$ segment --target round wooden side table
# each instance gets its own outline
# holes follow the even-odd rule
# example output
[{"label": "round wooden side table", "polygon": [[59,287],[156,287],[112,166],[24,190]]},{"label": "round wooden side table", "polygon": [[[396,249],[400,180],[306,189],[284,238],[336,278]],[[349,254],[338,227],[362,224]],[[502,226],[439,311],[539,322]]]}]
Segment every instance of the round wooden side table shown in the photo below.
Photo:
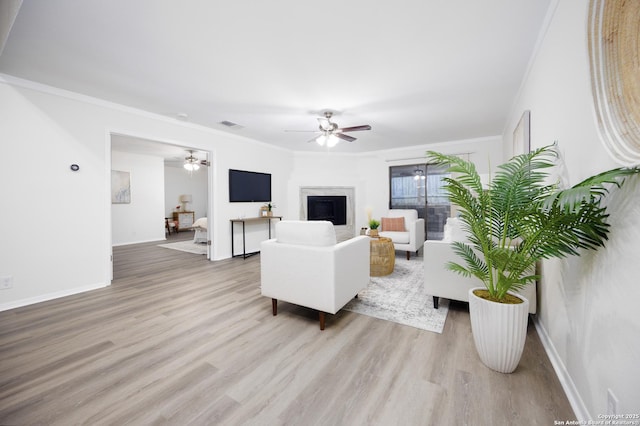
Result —
[{"label": "round wooden side table", "polygon": [[376,238],[372,237],[370,239],[370,276],[383,276],[391,274],[393,272],[395,264],[395,249],[391,238],[381,237]]}]

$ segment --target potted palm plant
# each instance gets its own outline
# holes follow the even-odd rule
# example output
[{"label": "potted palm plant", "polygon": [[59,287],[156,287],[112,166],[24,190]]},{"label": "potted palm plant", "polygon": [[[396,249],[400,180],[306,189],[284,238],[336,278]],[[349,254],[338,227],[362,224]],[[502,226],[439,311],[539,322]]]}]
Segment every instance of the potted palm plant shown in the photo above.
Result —
[{"label": "potted palm plant", "polygon": [[609,227],[606,208],[600,204],[611,187],[622,185],[625,177],[640,172],[639,168],[617,168],[590,177],[568,189],[560,189],[557,183],[549,182],[550,168],[554,166],[557,153],[555,144],[516,156],[500,166],[488,186],[484,187],[473,163],[451,156],[431,151],[426,152],[429,162],[448,166],[452,177],[444,178],[444,188],[451,202],[458,206],[459,217],[467,237],[467,242],[452,242],[454,251],[464,263],[449,262],[446,267],[454,272],[479,279],[483,286],[469,291],[469,305],[472,330],[477,351],[483,363],[494,370],[506,373],[512,372],[518,365],[524,346],[528,317],[528,300],[517,293],[526,285],[537,280],[536,263],[542,259],[559,258],[579,254],[581,249],[596,249],[605,245]]}]

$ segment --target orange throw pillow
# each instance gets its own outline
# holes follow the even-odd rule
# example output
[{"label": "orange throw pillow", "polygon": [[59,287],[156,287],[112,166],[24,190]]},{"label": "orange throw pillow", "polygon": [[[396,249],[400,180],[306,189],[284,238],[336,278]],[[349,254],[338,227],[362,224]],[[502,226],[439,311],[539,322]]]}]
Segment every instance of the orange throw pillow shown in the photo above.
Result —
[{"label": "orange throw pillow", "polygon": [[386,218],[382,217],[381,222],[382,232],[405,232],[405,218],[403,217]]}]

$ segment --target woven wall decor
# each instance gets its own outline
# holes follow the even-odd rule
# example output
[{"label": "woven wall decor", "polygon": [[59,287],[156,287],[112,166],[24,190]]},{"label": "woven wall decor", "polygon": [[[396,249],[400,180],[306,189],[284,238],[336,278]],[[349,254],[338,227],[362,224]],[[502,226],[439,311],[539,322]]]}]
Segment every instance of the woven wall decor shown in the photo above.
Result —
[{"label": "woven wall decor", "polygon": [[588,42],[592,92],[594,100],[597,122],[601,138],[606,148],[615,160],[624,165],[640,165],[640,1],[616,0],[590,0],[590,6],[588,28]]}]

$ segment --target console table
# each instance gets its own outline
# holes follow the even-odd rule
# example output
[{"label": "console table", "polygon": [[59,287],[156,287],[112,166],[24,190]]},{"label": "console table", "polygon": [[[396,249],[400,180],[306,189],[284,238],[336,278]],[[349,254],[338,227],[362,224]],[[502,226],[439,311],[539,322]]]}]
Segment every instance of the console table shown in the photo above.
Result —
[{"label": "console table", "polygon": [[[266,222],[268,230],[268,238],[271,239],[271,220],[274,219],[282,220],[282,216],[265,216],[261,217],[244,218],[232,219],[230,220],[231,224],[231,241],[232,257],[242,257],[245,259],[250,256],[259,253],[259,251],[252,252],[250,253],[246,253],[245,232],[245,227],[246,223]],[[235,254],[234,249],[234,226],[237,222],[242,224],[242,236],[243,250],[242,254]]]}]

